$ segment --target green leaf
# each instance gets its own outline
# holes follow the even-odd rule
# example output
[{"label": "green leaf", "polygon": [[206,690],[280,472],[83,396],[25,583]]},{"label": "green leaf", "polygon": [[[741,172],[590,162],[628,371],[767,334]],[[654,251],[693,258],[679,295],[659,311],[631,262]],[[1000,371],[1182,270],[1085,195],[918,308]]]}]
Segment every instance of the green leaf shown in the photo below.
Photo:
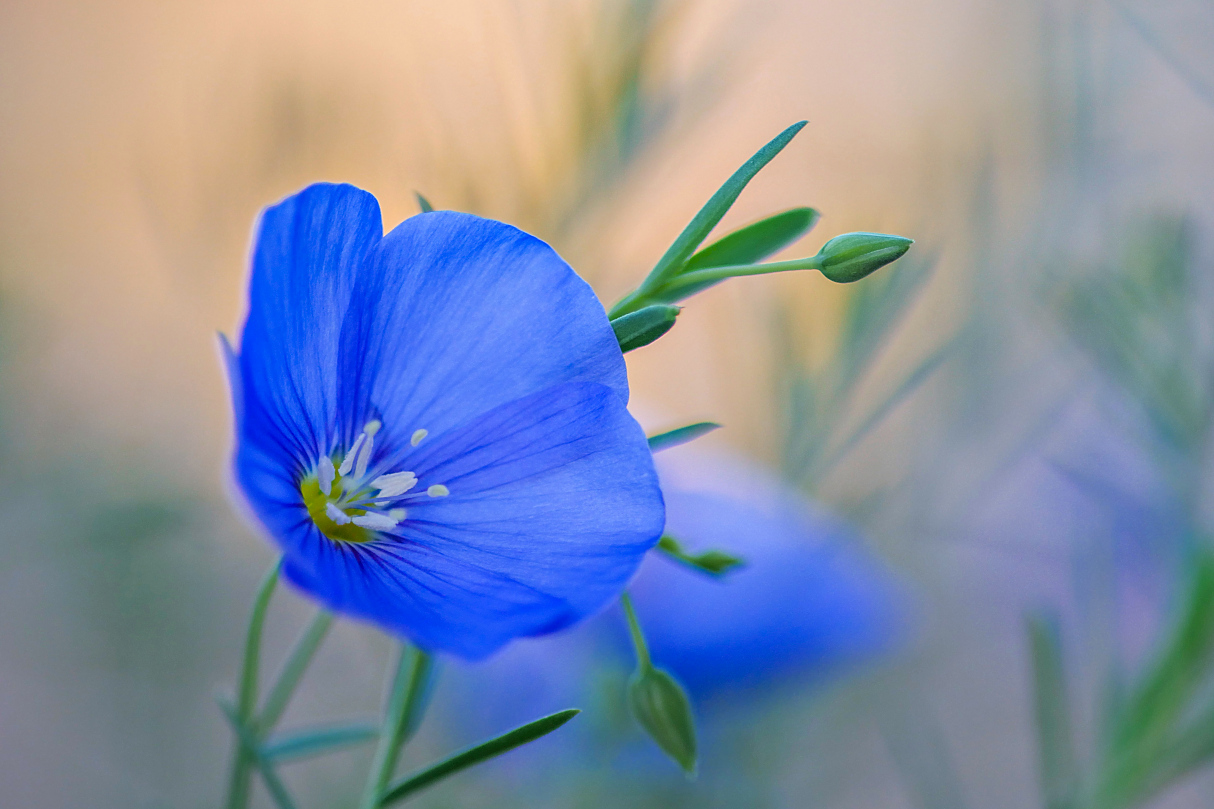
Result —
[{"label": "green leaf", "polygon": [[674,537],[664,534],[660,539],[657,546],[658,550],[679,561],[703,572],[718,576],[744,564],[744,560],[740,558],[719,550],[711,550],[697,554],[691,554],[685,551]]},{"label": "green leaf", "polygon": [[1034,713],[1036,724],[1042,793],[1046,809],[1068,809],[1074,806],[1079,782],[1078,767],[1071,723],[1071,708],[1068,694],[1057,620],[1052,617],[1034,616],[1028,619],[1027,627],[1030,644],[1034,690]]},{"label": "green leaf", "polygon": [[302,729],[275,734],[262,744],[262,754],[265,758],[278,764],[287,763],[359,745],[376,739],[379,734],[379,725],[373,722],[358,723]]},{"label": "green leaf", "polygon": [[679,307],[667,305],[652,305],[614,319],[610,321],[621,349],[625,353],[652,343],[672,328],[680,311]]},{"label": "green leaf", "polygon": [[447,777],[540,738],[558,729],[579,713],[580,709],[567,709],[542,718],[516,728],[502,735],[455,754],[415,774],[402,779],[391,786],[382,799],[380,805],[387,806],[405,799],[417,792]]},{"label": "green leaf", "polygon": [[435,210],[427,198],[420,193],[415,191],[416,200],[422,213],[429,213]]},{"label": "green leaf", "polygon": [[697,756],[695,726],[690,702],[681,686],[668,672],[650,665],[639,667],[630,680],[628,687],[628,702],[634,718],[661,749],[677,763],[688,776],[694,776]]},{"label": "green leaf", "polygon": [[319,610],[297,641],[265,701],[255,725],[263,735],[273,729],[281,717],[313,657],[323,641],[333,622],[332,614],[323,610]]},{"label": "green leaf", "polygon": [[[800,239],[814,226],[820,217],[816,210],[805,206],[778,213],[734,231],[699,251],[686,263],[683,272],[726,266],[754,264],[776,253]],[[685,296],[689,296],[717,282],[706,282],[701,286],[684,291]]]},{"label": "green leaf", "polygon": [[880,268],[896,260],[906,253],[914,242],[908,238],[892,235],[860,232],[841,235],[831,239],[822,247],[817,256],[821,263],[820,270],[827,278],[838,283],[849,283],[860,280]]},{"label": "green leaf", "polygon": [[648,442],[652,453],[684,444],[715,430],[719,429],[721,425],[711,422],[699,422],[649,437]]},{"label": "green leaf", "polygon": [[619,302],[610,313],[614,318],[645,306],[644,296],[658,287],[672,275],[678,272],[733,204],[746,186],[796,135],[808,122],[802,121],[787,128],[750,158],[727,180],[693,218],[659,260],[649,275],[636,291]]}]

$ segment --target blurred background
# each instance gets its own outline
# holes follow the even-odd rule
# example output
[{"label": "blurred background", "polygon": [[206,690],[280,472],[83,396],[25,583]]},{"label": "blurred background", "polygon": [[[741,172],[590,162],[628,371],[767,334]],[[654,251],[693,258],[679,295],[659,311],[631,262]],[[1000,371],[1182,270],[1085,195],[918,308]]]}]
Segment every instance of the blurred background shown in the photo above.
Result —
[{"label": "blurred background", "polygon": [[[688,500],[688,544],[733,549],[754,563],[716,637],[687,638],[663,597],[714,598],[643,571],[656,652],[693,690],[703,740],[700,779],[688,782],[629,722],[621,698],[631,662],[617,641],[615,611],[551,641],[524,641],[483,666],[444,661],[430,719],[406,754],[408,769],[516,723],[574,703],[587,711],[558,734],[426,793],[418,806],[960,807],[1209,806],[1214,788],[1204,764],[1214,753],[1214,594],[1207,538],[1214,521],[1211,420],[1214,416],[1214,7],[1196,0],[858,0],[854,2],[658,0],[186,3],[9,1],[0,6],[0,769],[0,806],[203,807],[220,805],[231,740],[212,696],[233,686],[247,607],[273,552],[232,506],[226,472],[232,424],[214,336],[241,323],[251,227],[260,208],[314,180],[351,181],[378,196],[388,227],[417,212],[414,197],[511,222],[551,242],[609,304],[636,284],[708,196],[757,148],[797,119],[810,125],[746,190],[719,232],[799,204],[817,207],[824,219],[783,257],[811,255],[828,237],[856,229],[904,234],[918,243],[895,267],[847,288],[806,273],[731,281],[692,299],[671,334],[629,356],[634,412],[650,432],[709,418],[726,426],[662,467],[670,491],[723,492],[755,513],[737,519],[737,536],[692,525],[705,511]],[[391,644],[372,630],[339,621],[287,716],[287,724],[376,714]],[[366,747],[282,770],[302,806],[352,807],[371,753]],[[266,634],[271,672],[313,609],[290,593],[278,595]],[[763,561],[801,554],[806,576],[768,585]],[[788,498],[804,498],[795,522],[780,522]]]}]

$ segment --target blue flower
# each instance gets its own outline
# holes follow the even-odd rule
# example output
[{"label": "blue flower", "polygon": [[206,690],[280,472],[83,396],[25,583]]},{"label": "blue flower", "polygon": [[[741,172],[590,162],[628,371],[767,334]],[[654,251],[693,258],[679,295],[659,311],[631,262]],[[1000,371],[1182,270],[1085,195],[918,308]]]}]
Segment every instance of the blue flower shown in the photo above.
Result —
[{"label": "blue flower", "polygon": [[[746,565],[714,579],[661,555],[651,553],[630,589],[655,662],[676,674],[694,696],[703,698],[723,689],[751,686],[785,676],[813,677],[871,657],[890,648],[903,628],[904,597],[890,574],[864,551],[854,532],[760,470],[733,456],[716,457],[688,448],[663,453],[658,462],[667,509],[667,531],[693,550],[717,548],[741,555]],[[618,619],[617,635],[623,648],[623,620]]]},{"label": "blue flower", "polygon": [[316,184],[266,210],[260,219],[239,356],[227,349],[236,420],[235,477],[254,512],[284,554],[283,576],[336,611],[373,622],[422,646],[471,658],[484,657],[514,637],[549,633],[587,616],[618,595],[662,530],[663,502],[643,432],[626,410],[628,391],[624,361],[603,309],[590,289],[548,245],[506,224],[450,211],[413,216],[384,236],[376,198],[349,185]]}]

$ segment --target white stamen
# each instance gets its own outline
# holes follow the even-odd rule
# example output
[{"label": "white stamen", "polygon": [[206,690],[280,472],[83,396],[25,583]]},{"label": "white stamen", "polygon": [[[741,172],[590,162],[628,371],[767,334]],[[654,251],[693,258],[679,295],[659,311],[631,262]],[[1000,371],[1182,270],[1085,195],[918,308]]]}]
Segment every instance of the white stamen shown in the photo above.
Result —
[{"label": "white stamen", "polygon": [[446,486],[441,484],[436,484],[429,487],[428,486],[427,493],[430,497],[435,498],[448,496],[450,492]]},{"label": "white stamen", "polygon": [[424,429],[418,429],[413,434],[411,438],[411,445],[414,447],[418,446],[421,441],[428,435],[428,431]]},{"label": "white stamen", "polygon": [[322,455],[317,465],[317,472],[319,487],[322,493],[327,496],[331,494],[333,481],[335,476],[335,469],[332,461],[330,457],[326,455]]},{"label": "white stamen", "polygon": [[378,420],[372,420],[364,425],[364,432],[369,436],[375,436],[383,424]]},{"label": "white stamen", "polygon": [[403,471],[379,476],[371,482],[371,486],[380,490],[379,497],[395,497],[408,491],[417,483],[416,475],[410,471]]},{"label": "white stamen", "polygon": [[376,513],[369,513],[353,518],[353,523],[358,526],[369,529],[376,530],[388,530],[397,526],[398,522],[390,516]]},{"label": "white stamen", "polygon": [[399,522],[405,520],[407,516],[407,510],[403,508],[395,508],[388,511],[388,515]]},{"label": "white stamen", "polygon": [[[354,466],[354,480],[362,480],[363,476],[367,475],[367,466],[371,461],[371,451],[375,446],[374,432],[364,432],[363,435],[367,436],[367,441],[363,441],[363,448],[358,450],[358,461]],[[379,422],[371,422],[371,424],[379,424]]]},{"label": "white stamen", "polygon": [[351,518],[333,503],[330,502],[326,504],[326,514],[336,525],[344,525],[351,523]]},{"label": "white stamen", "polygon": [[338,470],[343,477],[349,474],[353,467],[358,454],[359,450],[367,437],[365,433],[361,433],[345,456]]}]

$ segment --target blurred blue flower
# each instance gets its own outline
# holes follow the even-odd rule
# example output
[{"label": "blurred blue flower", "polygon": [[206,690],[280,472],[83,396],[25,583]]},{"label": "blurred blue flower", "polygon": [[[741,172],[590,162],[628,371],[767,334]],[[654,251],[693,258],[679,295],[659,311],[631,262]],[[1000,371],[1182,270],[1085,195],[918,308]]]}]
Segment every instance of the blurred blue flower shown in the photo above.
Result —
[{"label": "blurred blue flower", "polygon": [[[746,564],[720,577],[707,576],[661,554],[650,554],[629,590],[644,627],[654,661],[676,674],[695,697],[703,698],[724,689],[752,686],[786,676],[816,677],[888,650],[904,627],[905,598],[889,573],[864,551],[854,530],[816,508],[798,493],[742,459],[684,448],[660,454],[658,466],[667,507],[666,531],[694,550],[719,548],[742,557]],[[617,635],[622,639],[622,621],[616,621]]]},{"label": "blurred blue flower", "polygon": [[508,225],[452,211],[414,215],[385,236],[376,198],[349,185],[316,184],[264,211],[259,225],[240,355],[227,348],[236,419],[235,477],[258,518],[284,552],[284,577],[335,610],[368,620],[426,647],[477,659],[513,638],[556,631],[595,611],[619,593],[661,531],[664,507],[643,432],[626,410],[628,391],[623,358],[603,309],[588,286],[546,244]]}]

